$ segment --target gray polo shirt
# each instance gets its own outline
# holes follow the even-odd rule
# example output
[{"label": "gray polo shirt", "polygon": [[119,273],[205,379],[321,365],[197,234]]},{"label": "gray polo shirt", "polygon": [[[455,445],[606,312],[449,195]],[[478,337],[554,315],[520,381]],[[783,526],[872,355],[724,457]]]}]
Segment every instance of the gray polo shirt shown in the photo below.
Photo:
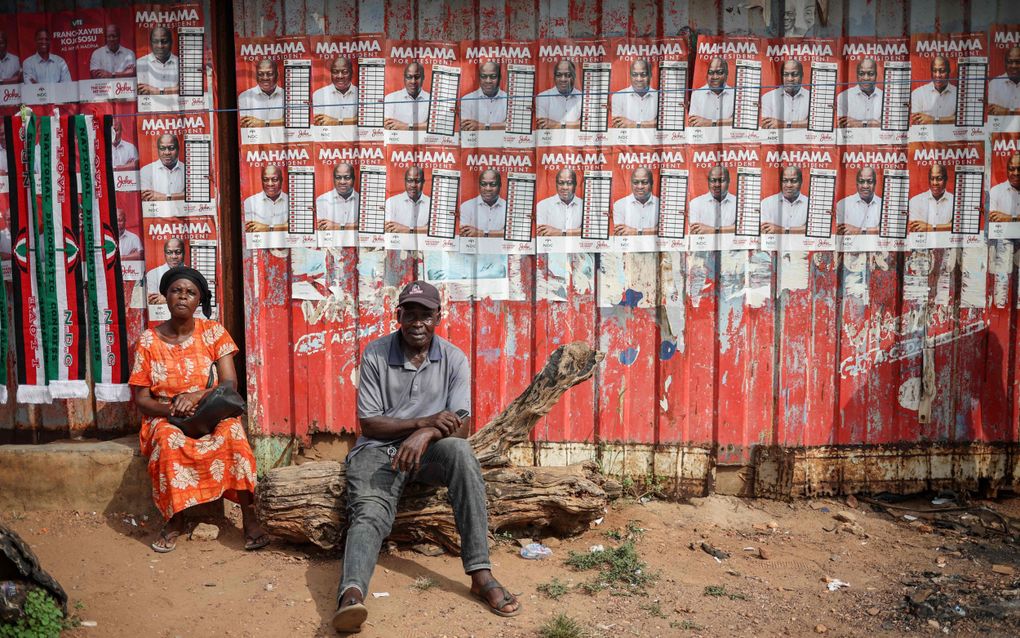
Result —
[{"label": "gray polo shirt", "polygon": [[[461,350],[448,341],[438,336],[433,337],[427,357],[420,368],[416,368],[407,360],[401,347],[398,331],[371,342],[362,355],[358,390],[357,413],[359,418],[382,416],[400,419],[407,419],[428,416],[444,410],[455,412],[462,409],[470,412],[470,371],[467,358]],[[364,447],[399,445],[403,438],[390,441],[382,441],[361,435],[348,456],[348,460]]]}]

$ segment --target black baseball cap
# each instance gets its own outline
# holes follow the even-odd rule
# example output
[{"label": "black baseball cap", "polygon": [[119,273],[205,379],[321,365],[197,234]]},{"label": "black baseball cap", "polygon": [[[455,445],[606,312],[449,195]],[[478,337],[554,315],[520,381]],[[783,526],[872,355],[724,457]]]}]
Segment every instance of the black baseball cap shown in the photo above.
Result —
[{"label": "black baseball cap", "polygon": [[402,291],[398,298],[398,308],[408,303],[414,303],[419,304],[429,309],[435,309],[440,307],[440,295],[438,290],[430,284],[421,280],[416,280],[407,285]]}]

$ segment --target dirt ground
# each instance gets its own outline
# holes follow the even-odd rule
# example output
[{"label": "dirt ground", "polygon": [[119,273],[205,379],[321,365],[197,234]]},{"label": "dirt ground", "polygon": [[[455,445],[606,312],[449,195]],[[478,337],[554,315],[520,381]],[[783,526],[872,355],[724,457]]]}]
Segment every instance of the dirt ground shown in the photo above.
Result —
[{"label": "dirt ground", "polygon": [[[791,504],[714,496],[685,503],[617,501],[599,524],[577,538],[543,540],[553,549],[552,557],[539,561],[521,559],[517,540],[500,538],[493,548],[494,574],[520,596],[525,611],[517,618],[499,619],[471,597],[457,556],[428,557],[405,548],[383,554],[372,582],[365,637],[533,637],[556,614],[563,613],[578,621],[590,636],[775,636],[779,635],[882,636],[908,633],[1009,636],[1020,635],[1020,553],[1010,539],[964,520],[955,530],[931,528],[875,511],[863,502],[852,508],[844,500],[818,500]],[[340,558],[305,548],[275,544],[258,553],[244,553],[235,510],[216,541],[182,540],[174,553],[159,555],[149,549],[156,525],[128,514],[105,515],[91,512],[0,513],[0,520],[20,533],[70,595],[69,610],[81,620],[96,623],[67,632],[73,637],[278,637],[329,636]],[[588,552],[591,546],[618,547],[629,535],[656,581],[643,592],[619,588],[588,594],[579,585],[592,581],[595,571],[575,571],[563,563],[570,552]],[[982,503],[1009,517],[1020,517],[1020,497]],[[555,580],[571,588],[556,600],[538,588]],[[719,561],[701,548],[702,541],[731,555]],[[829,592],[826,578],[850,584]],[[850,523],[835,520],[840,512],[849,512]],[[915,503],[930,509],[927,499]]]}]

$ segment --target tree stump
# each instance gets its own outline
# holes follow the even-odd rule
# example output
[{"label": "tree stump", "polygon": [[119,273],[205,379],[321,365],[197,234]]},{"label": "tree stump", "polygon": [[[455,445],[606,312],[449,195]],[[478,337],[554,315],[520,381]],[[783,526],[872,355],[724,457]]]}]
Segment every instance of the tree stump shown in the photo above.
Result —
[{"label": "tree stump", "polygon": [[[557,348],[525,391],[491,421],[468,439],[483,468],[491,529],[534,527],[548,529],[555,534],[573,534],[587,529],[590,522],[603,515],[607,501],[620,495],[620,485],[599,475],[593,463],[564,467],[509,467],[509,449],[514,444],[527,441],[533,427],[571,387],[591,378],[604,355],[579,342]],[[269,534],[298,543],[309,542],[328,550],[338,546],[345,523],[345,466],[336,462],[314,462],[270,470],[257,486],[257,511]],[[402,497],[390,539],[397,542],[433,543],[459,554],[459,537],[445,490],[410,485]]]}]

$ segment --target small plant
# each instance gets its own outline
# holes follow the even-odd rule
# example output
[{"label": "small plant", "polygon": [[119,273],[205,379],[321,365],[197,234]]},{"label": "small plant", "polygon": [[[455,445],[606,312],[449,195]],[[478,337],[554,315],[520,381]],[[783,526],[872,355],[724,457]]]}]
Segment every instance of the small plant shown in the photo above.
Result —
[{"label": "small plant", "polygon": [[625,532],[620,530],[609,530],[603,533],[606,537],[616,541],[631,540],[635,539],[643,535],[646,530],[643,528],[639,527],[636,521],[628,521]]},{"label": "small plant", "polygon": [[635,538],[643,535],[646,530],[642,528],[637,525],[637,521],[629,521],[627,525],[627,533],[630,538]]},{"label": "small plant", "polygon": [[536,587],[538,591],[555,600],[560,598],[569,592],[570,587],[567,584],[563,583],[554,577],[551,582],[541,584]]},{"label": "small plant", "polygon": [[705,628],[701,626],[695,622],[690,620],[683,620],[681,621],[673,621],[670,623],[670,627],[675,629],[679,629],[691,631],[700,631]]},{"label": "small plant", "polygon": [[25,616],[16,623],[0,625],[0,638],[56,638],[66,626],[63,613],[52,598],[45,591],[38,589],[32,589],[27,594],[24,609]]},{"label": "small plant", "polygon": [[514,541],[514,537],[512,533],[508,531],[497,531],[493,535],[497,543],[511,543]]},{"label": "small plant", "polygon": [[85,609],[85,604],[80,600],[74,602],[74,607],[76,611],[81,611]]},{"label": "small plant", "polygon": [[412,585],[412,589],[421,592],[427,591],[437,585],[437,581],[430,577],[424,576],[418,576]]},{"label": "small plant", "polygon": [[561,613],[544,623],[540,629],[538,634],[540,638],[584,638],[587,634],[582,625],[573,619],[566,615]]},{"label": "small plant", "polygon": [[618,541],[623,541],[623,533],[619,530],[609,530],[603,533],[607,538]]},{"label": "small plant", "polygon": [[661,618],[666,618],[667,616],[663,611],[659,602],[657,601],[646,605],[642,605],[640,608],[643,610],[648,612],[650,616]]},{"label": "small plant", "polygon": [[705,586],[703,594],[705,596],[720,597],[726,596],[731,600],[745,600],[748,598],[743,593],[737,592],[727,592],[724,586],[718,585]]},{"label": "small plant", "polygon": [[600,573],[593,582],[585,584],[584,588],[590,592],[594,592],[609,586],[620,584],[639,589],[654,581],[656,577],[647,570],[647,565],[640,559],[633,541],[627,541],[618,548],[586,553],[570,552],[565,564],[579,570],[601,569]]}]

